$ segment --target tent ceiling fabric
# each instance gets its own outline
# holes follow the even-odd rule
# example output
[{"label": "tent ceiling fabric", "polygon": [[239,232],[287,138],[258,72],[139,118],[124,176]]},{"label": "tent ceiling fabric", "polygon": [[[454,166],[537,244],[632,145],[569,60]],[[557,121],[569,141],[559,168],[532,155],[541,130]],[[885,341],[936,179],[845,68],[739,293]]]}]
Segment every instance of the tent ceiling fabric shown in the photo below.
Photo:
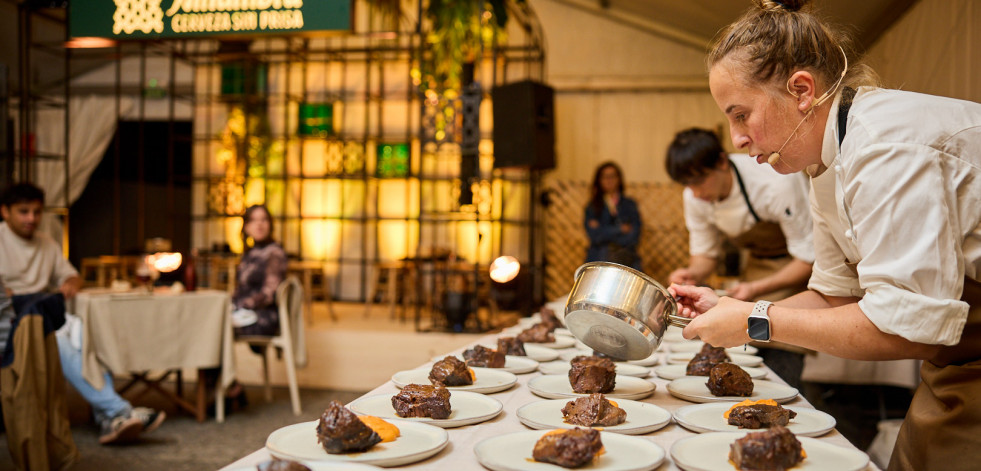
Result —
[{"label": "tent ceiling fabric", "polygon": [[[553,0],[557,2],[590,10],[598,15],[606,15],[618,18],[636,18],[639,24],[651,24],[657,27],[679,32],[691,40],[689,46],[693,41],[708,45],[717,32],[737,18],[753,4],[748,0]],[[812,0],[812,7],[823,17],[836,24],[849,28],[857,43],[859,50],[865,50],[894,22],[919,0]],[[669,31],[665,36],[671,36]]]},{"label": "tent ceiling fabric", "polygon": [[[585,11],[666,38],[695,49],[704,50],[717,32],[751,6],[750,0],[549,0]],[[860,50],[864,51],[893,23],[919,0],[812,0],[814,5],[822,15],[836,23],[850,28]],[[17,11],[19,4],[28,3],[23,0],[0,0],[0,38],[3,44],[0,48],[0,63],[7,64],[12,92],[18,91],[17,52]],[[46,9],[46,13],[35,23],[35,39],[45,42],[57,42],[65,37],[57,10]],[[60,73],[44,70],[43,61],[35,61],[33,75],[42,88],[61,81]],[[52,2],[39,2],[46,5]]]}]

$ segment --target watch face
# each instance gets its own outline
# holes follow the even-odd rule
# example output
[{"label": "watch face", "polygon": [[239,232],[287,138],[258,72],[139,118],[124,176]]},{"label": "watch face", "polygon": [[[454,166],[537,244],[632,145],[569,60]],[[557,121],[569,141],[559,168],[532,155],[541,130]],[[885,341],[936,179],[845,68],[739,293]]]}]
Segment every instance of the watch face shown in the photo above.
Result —
[{"label": "watch face", "polygon": [[765,341],[770,340],[769,323],[768,319],[759,317],[748,317],[748,334],[751,339]]}]

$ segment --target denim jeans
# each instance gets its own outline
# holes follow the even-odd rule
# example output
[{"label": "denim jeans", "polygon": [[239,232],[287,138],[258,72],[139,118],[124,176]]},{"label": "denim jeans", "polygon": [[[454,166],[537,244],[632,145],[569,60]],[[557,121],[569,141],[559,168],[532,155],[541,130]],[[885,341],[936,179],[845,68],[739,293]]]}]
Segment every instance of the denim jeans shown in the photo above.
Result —
[{"label": "denim jeans", "polygon": [[97,423],[101,424],[118,416],[128,414],[132,409],[131,404],[117,394],[114,388],[112,375],[107,371],[104,376],[105,384],[101,390],[95,389],[82,375],[82,358],[81,351],[73,347],[67,335],[56,335],[63,373],[68,382],[74,387],[93,408]]}]

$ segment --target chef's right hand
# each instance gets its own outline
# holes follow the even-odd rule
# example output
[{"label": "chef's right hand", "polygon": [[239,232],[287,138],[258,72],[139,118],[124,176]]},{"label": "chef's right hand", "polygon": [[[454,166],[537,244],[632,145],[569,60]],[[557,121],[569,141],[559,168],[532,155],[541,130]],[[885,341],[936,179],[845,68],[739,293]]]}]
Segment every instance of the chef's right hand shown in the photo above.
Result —
[{"label": "chef's right hand", "polygon": [[669,293],[675,298],[677,302],[679,315],[692,318],[702,314],[717,305],[719,301],[719,297],[711,288],[686,285],[671,284],[668,288]]},{"label": "chef's right hand", "polygon": [[697,280],[692,275],[690,269],[685,267],[674,270],[669,276],[668,279],[668,284],[689,285],[693,285],[697,284]]}]

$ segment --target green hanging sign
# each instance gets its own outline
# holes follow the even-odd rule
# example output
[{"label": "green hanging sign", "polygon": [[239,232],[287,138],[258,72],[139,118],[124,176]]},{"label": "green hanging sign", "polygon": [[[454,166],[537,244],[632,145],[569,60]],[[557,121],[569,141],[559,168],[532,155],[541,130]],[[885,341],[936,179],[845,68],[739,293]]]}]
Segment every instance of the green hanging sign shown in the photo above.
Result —
[{"label": "green hanging sign", "polygon": [[211,36],[246,36],[266,34],[280,35],[326,31],[350,31],[352,22],[351,0],[73,0],[69,5],[69,27],[71,38],[94,37],[118,39],[145,39]]}]

